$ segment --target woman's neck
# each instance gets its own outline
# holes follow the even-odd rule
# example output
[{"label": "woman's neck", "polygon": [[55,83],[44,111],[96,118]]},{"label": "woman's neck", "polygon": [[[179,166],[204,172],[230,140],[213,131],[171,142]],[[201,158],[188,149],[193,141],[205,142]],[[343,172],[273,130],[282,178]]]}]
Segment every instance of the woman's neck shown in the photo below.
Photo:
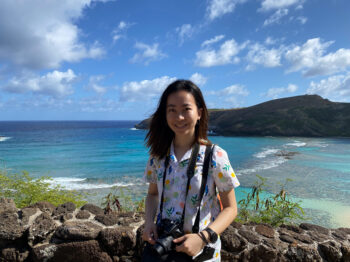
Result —
[{"label": "woman's neck", "polygon": [[189,137],[178,137],[176,136],[174,140],[174,152],[178,161],[180,161],[184,154],[190,149],[193,144],[195,138],[193,136]]}]

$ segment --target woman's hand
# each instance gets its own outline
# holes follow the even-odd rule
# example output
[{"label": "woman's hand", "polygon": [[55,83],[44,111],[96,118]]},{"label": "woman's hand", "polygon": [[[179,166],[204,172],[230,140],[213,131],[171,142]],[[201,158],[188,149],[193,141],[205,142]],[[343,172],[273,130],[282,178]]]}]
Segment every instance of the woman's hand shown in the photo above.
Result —
[{"label": "woman's hand", "polygon": [[148,223],[150,224],[146,224],[143,233],[142,238],[143,240],[148,242],[153,245],[155,244],[155,240],[157,240],[158,239],[157,228],[155,224],[153,223]]},{"label": "woman's hand", "polygon": [[204,248],[205,244],[204,242],[198,234],[187,234],[183,236],[173,240],[174,244],[180,244],[176,246],[176,251],[179,252],[183,252],[190,256],[194,256],[196,255]]}]

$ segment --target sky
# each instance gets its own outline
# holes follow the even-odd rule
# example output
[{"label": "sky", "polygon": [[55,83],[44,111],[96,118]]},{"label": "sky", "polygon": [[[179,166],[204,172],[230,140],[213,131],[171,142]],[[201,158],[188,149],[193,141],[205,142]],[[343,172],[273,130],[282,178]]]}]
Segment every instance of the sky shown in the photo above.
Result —
[{"label": "sky", "polygon": [[0,4],[0,120],[141,120],[150,116],[156,108],[160,95],[167,85],[177,79],[190,79],[200,87],[205,98],[208,108],[236,108],[247,107],[273,99],[308,94],[317,94],[332,101],[350,103],[350,1],[344,0],[145,0],[2,0]]}]

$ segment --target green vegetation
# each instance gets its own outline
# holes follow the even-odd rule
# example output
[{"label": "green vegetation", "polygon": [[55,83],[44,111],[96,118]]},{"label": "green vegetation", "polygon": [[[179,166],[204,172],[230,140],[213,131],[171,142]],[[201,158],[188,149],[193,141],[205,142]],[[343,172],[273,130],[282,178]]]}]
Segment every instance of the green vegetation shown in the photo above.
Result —
[{"label": "green vegetation", "polygon": [[9,198],[13,199],[17,207],[18,208],[22,208],[40,201],[47,201],[56,206],[70,201],[78,206],[84,205],[85,201],[83,201],[84,195],[75,191],[67,190],[63,187],[59,185],[53,185],[52,183],[53,179],[48,176],[38,178],[34,178],[28,174],[28,172],[24,171],[20,173],[9,174],[6,170],[0,170],[0,198]]},{"label": "green vegetation", "polygon": [[257,181],[251,192],[247,194],[246,198],[239,201],[238,204],[239,209],[238,214],[236,221],[243,223],[252,222],[261,223],[265,223],[269,224],[273,226],[278,226],[286,223],[290,223],[297,219],[304,220],[304,212],[298,202],[293,202],[288,196],[288,194],[285,190],[285,185],[292,180],[287,179],[285,183],[281,185],[280,192],[270,197],[261,198],[262,193],[265,186],[266,178],[256,175],[260,181]]},{"label": "green vegetation", "polygon": [[109,193],[106,197],[102,198],[104,202],[102,204],[106,213],[109,213],[113,211],[124,212],[132,211],[137,212],[143,212],[145,208],[145,202],[144,198],[143,198],[139,200],[135,200],[131,197],[132,193],[130,189],[126,188],[125,189],[120,187],[115,187],[113,188],[112,188],[114,192]]}]

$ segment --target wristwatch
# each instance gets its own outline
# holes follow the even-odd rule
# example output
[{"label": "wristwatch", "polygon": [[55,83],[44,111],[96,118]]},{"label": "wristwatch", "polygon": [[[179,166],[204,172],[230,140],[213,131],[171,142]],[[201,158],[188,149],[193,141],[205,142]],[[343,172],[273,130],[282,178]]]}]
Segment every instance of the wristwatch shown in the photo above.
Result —
[{"label": "wristwatch", "polygon": [[205,230],[204,228],[204,231],[208,232],[209,236],[209,242],[211,243],[215,243],[217,241],[218,237],[217,233],[210,228],[208,226]]}]

